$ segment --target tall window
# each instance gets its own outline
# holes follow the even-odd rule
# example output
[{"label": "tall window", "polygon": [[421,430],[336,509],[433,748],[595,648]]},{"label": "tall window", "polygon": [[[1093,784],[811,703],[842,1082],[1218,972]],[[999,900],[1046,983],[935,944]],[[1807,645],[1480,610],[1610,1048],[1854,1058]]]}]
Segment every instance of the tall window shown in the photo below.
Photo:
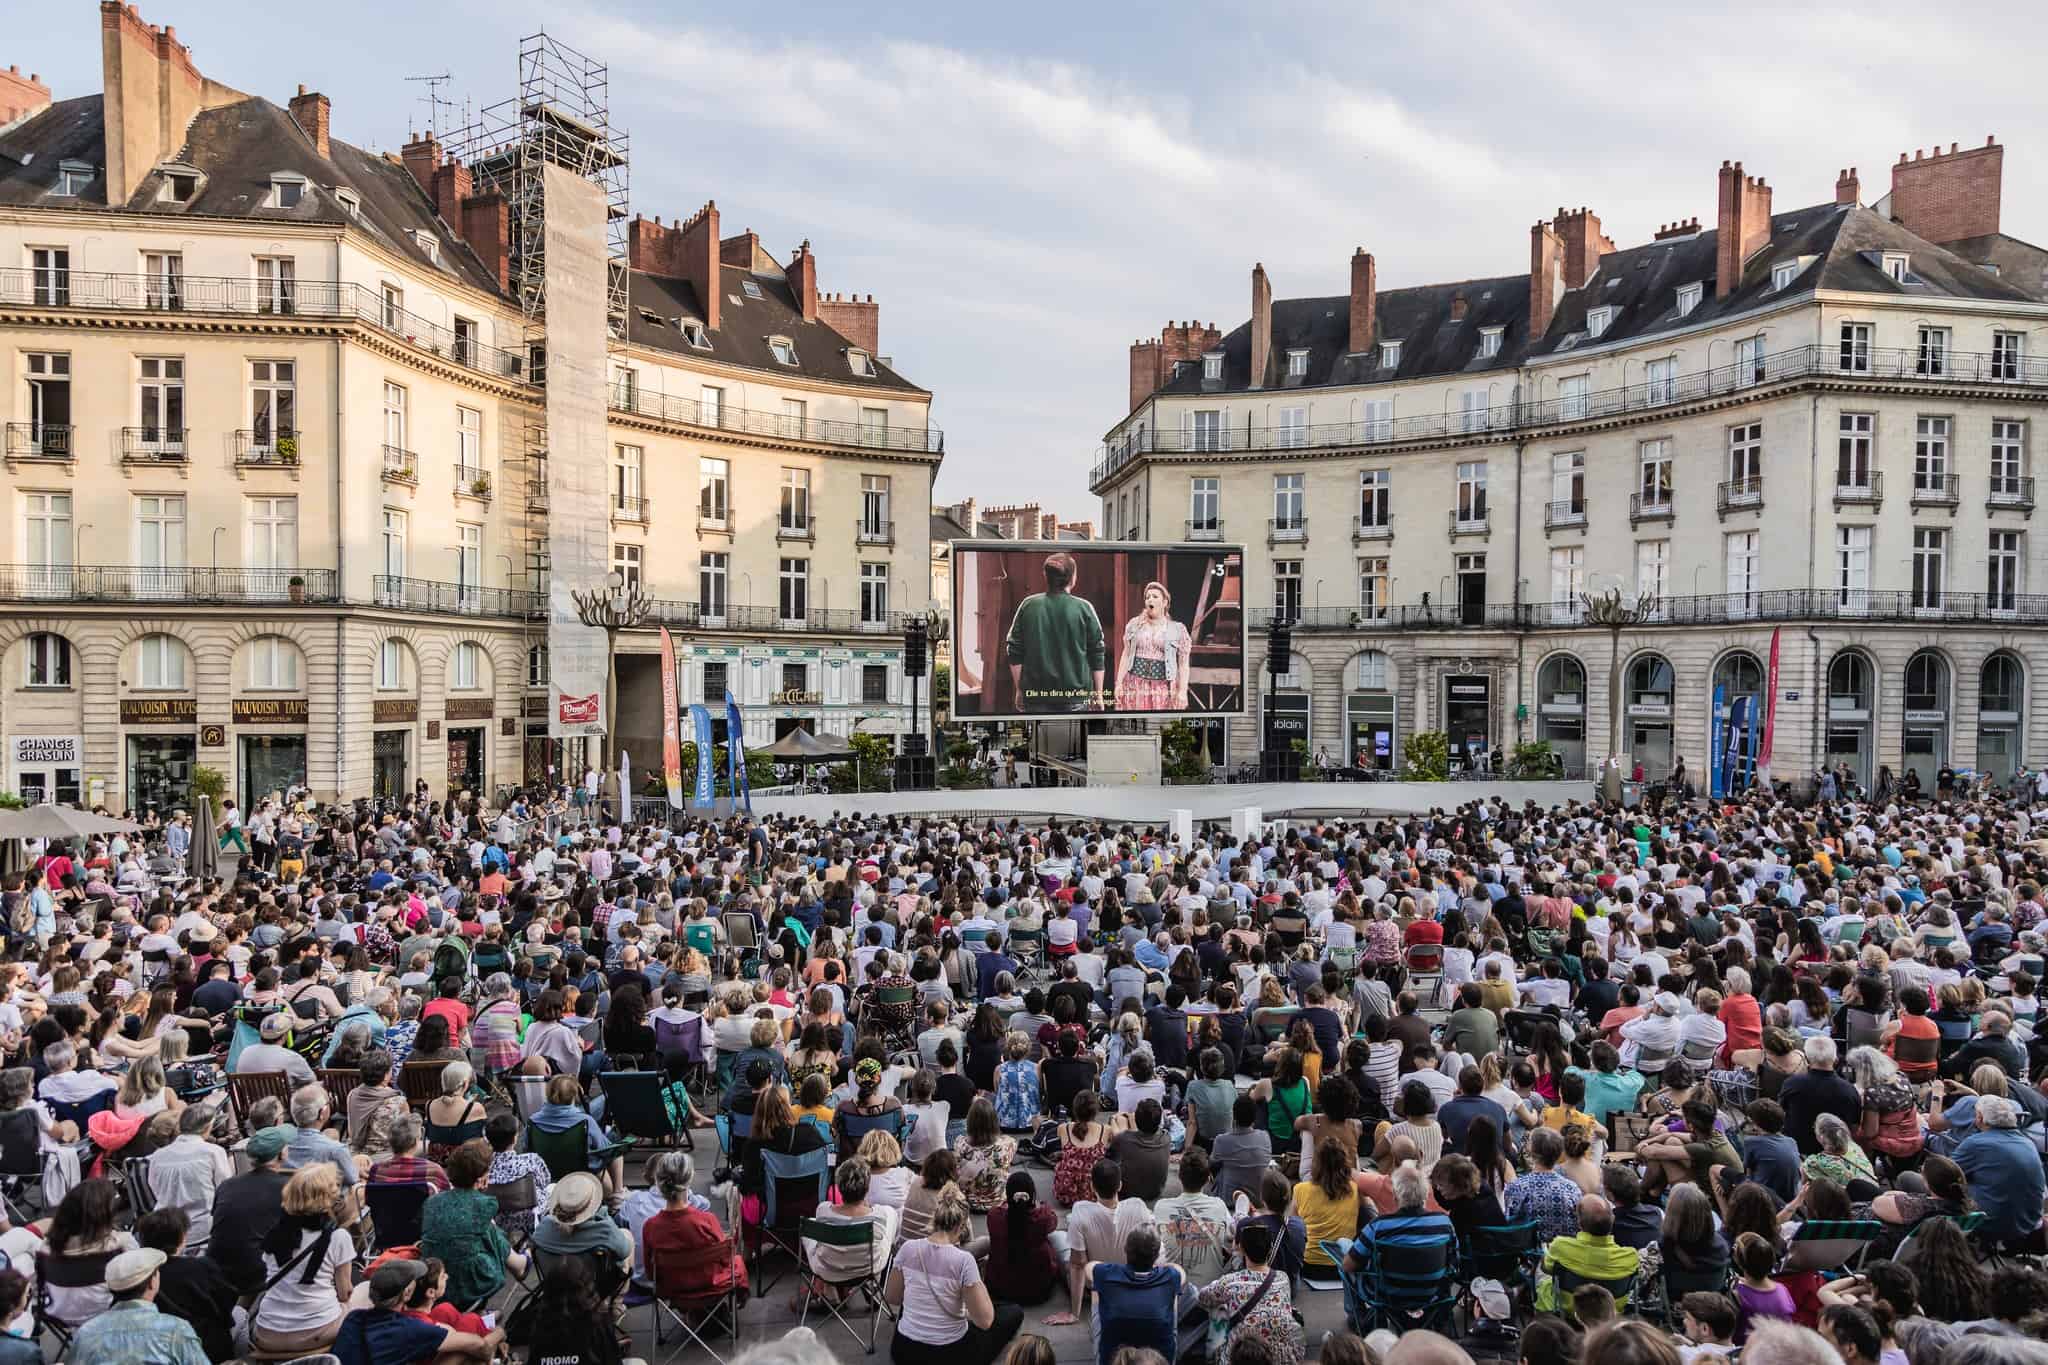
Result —
[{"label": "tall window", "polygon": [[1647,361],[1645,369],[1646,400],[1654,405],[1673,402],[1677,395],[1677,361],[1674,356]]},{"label": "tall window", "polygon": [[249,653],[250,668],[249,685],[254,689],[293,690],[300,686],[299,651],[291,641],[275,636],[266,636],[251,642]]},{"label": "tall window", "polygon": [[796,439],[804,438],[807,434],[807,404],[805,400],[784,398],[781,401],[781,417],[780,426],[781,434]]},{"label": "tall window", "polygon": [[1941,376],[1949,373],[1949,357],[1951,342],[1950,328],[1924,325],[1918,328],[1917,371],[1922,375]]},{"label": "tall window", "polygon": [[1639,486],[1640,500],[1643,507],[1668,507],[1671,501],[1673,486],[1673,466],[1670,440],[1661,439],[1639,443]]},{"label": "tall window", "polygon": [[1916,420],[1914,491],[1939,493],[1945,491],[1949,464],[1950,418],[1922,416]]},{"label": "tall window", "polygon": [[883,537],[889,533],[890,523],[891,479],[885,475],[863,474],[861,481],[862,498],[860,530],[871,538]]},{"label": "tall window", "polygon": [[384,690],[400,689],[404,684],[404,645],[397,638],[387,638],[380,643],[378,659],[377,688]]},{"label": "tall window", "polygon": [[779,608],[781,621],[794,623],[806,621],[808,614],[808,596],[809,562],[805,557],[782,557],[779,566]]},{"label": "tall window", "polygon": [[1636,542],[1636,590],[1638,594],[1653,594],[1660,603],[1669,595],[1670,541],[1661,539]]},{"label": "tall window", "polygon": [[889,444],[889,411],[882,407],[863,407],[860,412],[859,441],[861,445],[873,448],[886,448]]},{"label": "tall window", "polygon": [[1309,444],[1309,431],[1307,419],[1308,409],[1304,406],[1290,406],[1280,409],[1280,422],[1276,443],[1277,448],[1300,448]]},{"label": "tall window", "polygon": [[1748,606],[1759,587],[1759,532],[1751,530],[1729,533],[1724,538],[1726,578],[1726,592],[1744,606]]},{"label": "tall window", "polygon": [[1913,606],[1917,609],[1938,609],[1943,605],[1946,577],[1948,534],[1945,529],[1916,527],[1913,532],[1912,566]]},{"label": "tall window", "polygon": [[478,523],[457,523],[456,566],[458,594],[461,605],[468,609],[474,609],[480,601],[482,583],[483,541],[483,526]]},{"label": "tall window", "polygon": [[717,427],[721,425],[724,405],[724,388],[712,386],[702,386],[700,390],[699,407],[699,424],[708,427]]},{"label": "tall window", "polygon": [[721,622],[727,615],[728,599],[729,554],[725,552],[700,552],[699,608],[701,617],[708,622]]},{"label": "tall window", "polygon": [[615,445],[613,476],[613,505],[615,510],[628,516],[637,516],[641,510],[644,467],[644,450],[639,445]]},{"label": "tall window", "polygon": [[1465,432],[1476,432],[1486,429],[1490,412],[1490,389],[1467,389],[1459,394],[1459,430]]},{"label": "tall window", "polygon": [[703,666],[703,686],[702,697],[706,704],[723,704],[728,688],[728,665],[722,661],[708,661]]},{"label": "tall window", "polygon": [[1273,475],[1273,522],[1275,531],[1300,531],[1305,523],[1305,475],[1298,473]]},{"label": "tall window", "polygon": [[1581,514],[1585,509],[1585,458],[1583,452],[1560,452],[1552,454],[1551,463],[1551,500],[1554,513]]},{"label": "tall window", "polygon": [[386,508],[383,513],[382,536],[382,572],[388,576],[402,578],[407,574],[407,514],[402,510]]},{"label": "tall window", "polygon": [[476,365],[479,330],[476,320],[456,316],[453,320],[453,357],[459,364]]},{"label": "tall window", "polygon": [[860,619],[863,625],[887,625],[889,610],[889,566],[885,563],[862,563],[860,574]]},{"label": "tall window", "polygon": [[1386,469],[1362,470],[1360,478],[1359,524],[1361,528],[1383,528],[1390,525],[1391,471]]},{"label": "tall window", "polygon": [[1872,326],[1866,323],[1842,322],[1839,329],[1838,368],[1844,372],[1869,373],[1872,367]]},{"label": "tall window", "polygon": [[143,440],[152,449],[162,451],[183,451],[185,435],[185,403],[183,359],[169,357],[142,357],[139,362],[139,417]]},{"label": "tall window", "polygon": [[2021,533],[2009,530],[1995,530],[1990,533],[1987,554],[1987,595],[1991,610],[2011,611],[2017,608],[2017,598],[2022,591],[2023,550]]},{"label": "tall window", "polygon": [[295,260],[290,257],[263,256],[255,258],[257,309],[259,313],[289,314],[294,311],[295,293]]},{"label": "tall window", "polygon": [[1560,416],[1563,420],[1579,420],[1587,417],[1590,385],[1590,377],[1586,375],[1567,376],[1559,381],[1559,394]]},{"label": "tall window", "polygon": [[298,512],[296,496],[253,496],[247,499],[248,559],[251,568],[264,578],[297,569],[299,561]]},{"label": "tall window", "polygon": [[1736,382],[1738,386],[1746,386],[1762,382],[1768,377],[1764,349],[1764,340],[1761,336],[1738,339],[1734,347]]},{"label": "tall window", "polygon": [[1190,498],[1189,529],[1191,533],[1216,533],[1220,527],[1220,482],[1217,477],[1194,477],[1190,481]]},{"label": "tall window", "polygon": [[786,532],[805,533],[809,531],[811,518],[810,501],[810,471],[796,468],[783,468],[780,489],[780,529]]},{"label": "tall window", "polygon": [[73,508],[71,494],[33,493],[24,493],[24,549],[31,570],[47,576],[51,586],[56,586],[58,573],[67,573],[74,561]]},{"label": "tall window", "polygon": [[1573,619],[1577,611],[1579,594],[1584,590],[1584,546],[1559,546],[1550,550],[1551,601],[1554,616],[1563,620]]},{"label": "tall window", "polygon": [[1467,524],[1484,523],[1487,518],[1486,482],[1487,470],[1486,461],[1458,463],[1457,467],[1456,512],[1458,522]]},{"label": "tall window", "polygon": [[181,690],[187,686],[185,661],[187,653],[181,641],[169,635],[157,634],[143,637],[138,643],[138,686],[145,689],[158,690]]},{"label": "tall window", "polygon": [[478,690],[481,686],[482,669],[481,648],[473,642],[465,641],[457,643],[453,654],[450,683],[451,690],[468,691]]},{"label": "tall window", "polygon": [[886,665],[869,664],[862,667],[861,700],[866,703],[888,702],[888,669]]},{"label": "tall window", "polygon": [[2025,446],[2025,423],[2017,420],[1995,419],[1991,426],[1990,463],[1990,493],[1995,497],[2017,498],[2021,495],[2026,471]]},{"label": "tall window", "polygon": [[700,458],[700,489],[699,512],[700,522],[715,529],[724,529],[729,526],[729,462],[719,458]]},{"label": "tall window", "polygon": [[623,586],[630,591],[643,585],[643,548],[638,544],[618,543],[613,546],[611,569],[620,575]]},{"label": "tall window", "polygon": [[542,643],[529,647],[527,659],[527,686],[535,688],[546,686],[550,678],[549,668],[550,660],[548,647]]},{"label": "tall window", "polygon": [[1274,611],[1277,619],[1299,620],[1302,604],[1302,560],[1274,560]]},{"label": "tall window", "polygon": [[394,452],[409,451],[407,391],[403,386],[387,382],[384,386],[384,443],[388,457]]},{"label": "tall window", "polygon": [[1838,603],[1843,610],[1858,612],[1867,609],[1871,572],[1872,527],[1864,525],[1846,525],[1836,527],[1836,570]]},{"label": "tall window", "polygon": [[37,633],[29,636],[25,642],[26,663],[25,684],[30,687],[70,687],[72,674],[71,653],[68,641],[64,636],[52,633]]},{"label": "tall window", "polygon": [[153,596],[178,593],[182,588],[178,581],[186,558],[186,507],[184,496],[141,495],[135,501],[135,540],[139,590]]},{"label": "tall window", "polygon": [[1874,443],[1874,413],[1840,413],[1838,441],[1837,484],[1838,488],[1868,490],[1872,482]]},{"label": "tall window", "polygon": [[1364,428],[1363,438],[1368,441],[1378,441],[1391,439],[1394,410],[1394,399],[1367,399],[1363,405]]},{"label": "tall window", "polygon": [[1368,619],[1385,619],[1389,613],[1391,598],[1391,583],[1388,557],[1379,556],[1359,559],[1359,603],[1361,615]]},{"label": "tall window", "polygon": [[1748,423],[1728,427],[1728,478],[1738,491],[1749,491],[1760,487],[1763,450],[1762,423]]},{"label": "tall window", "polygon": [[1197,410],[1188,413],[1189,448],[1195,451],[1213,452],[1222,449],[1222,413],[1216,410]]},{"label": "tall window", "polygon": [[24,355],[28,384],[31,454],[68,457],[72,452],[72,420],[71,355],[64,353],[29,352]]},{"label": "tall window", "polygon": [[1991,366],[1991,377],[1998,380],[2018,380],[2023,375],[2025,334],[2012,331],[1994,331],[1992,339]]},{"label": "tall window", "polygon": [[396,285],[385,283],[380,288],[382,325],[389,330],[400,331],[406,319],[403,290]]},{"label": "tall window", "polygon": [[48,247],[34,247],[30,251],[33,302],[38,306],[69,306],[69,268],[70,254],[68,248]]},{"label": "tall window", "polygon": [[482,412],[476,409],[458,406],[456,411],[458,420],[458,477],[467,492],[484,473],[481,454]]},{"label": "tall window", "polygon": [[175,310],[182,307],[183,283],[183,258],[179,252],[153,252],[143,254],[146,305],[152,309]]},{"label": "tall window", "polygon": [[255,446],[262,451],[273,450],[278,437],[295,433],[295,361],[256,360],[251,362],[252,427]]}]

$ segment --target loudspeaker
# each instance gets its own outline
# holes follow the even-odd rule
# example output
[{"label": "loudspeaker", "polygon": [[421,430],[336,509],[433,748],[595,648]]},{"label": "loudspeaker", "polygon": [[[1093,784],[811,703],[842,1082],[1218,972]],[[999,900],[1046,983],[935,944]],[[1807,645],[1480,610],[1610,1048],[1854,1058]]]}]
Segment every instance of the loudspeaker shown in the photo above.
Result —
[{"label": "loudspeaker", "polygon": [[1303,756],[1292,748],[1262,750],[1259,758],[1260,780],[1266,782],[1299,782]]},{"label": "loudspeaker", "polygon": [[1269,646],[1268,671],[1275,675],[1288,673],[1291,662],[1291,622],[1276,619],[1269,628]]},{"label": "loudspeaker", "polygon": [[905,753],[897,756],[895,766],[895,789],[899,791],[914,791],[931,790],[936,786],[935,760],[931,755]]},{"label": "loudspeaker", "polygon": [[927,626],[922,618],[912,619],[904,631],[904,666],[906,677],[921,677],[926,673],[927,657]]}]

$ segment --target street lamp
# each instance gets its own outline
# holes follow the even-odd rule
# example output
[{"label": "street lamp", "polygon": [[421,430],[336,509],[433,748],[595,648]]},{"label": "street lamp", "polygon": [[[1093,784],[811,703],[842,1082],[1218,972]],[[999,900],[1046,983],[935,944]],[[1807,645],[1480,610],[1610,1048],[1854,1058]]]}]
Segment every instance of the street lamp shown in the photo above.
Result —
[{"label": "street lamp", "polygon": [[1621,751],[1621,707],[1622,670],[1619,640],[1623,630],[1636,626],[1652,618],[1657,609],[1658,599],[1654,592],[1640,592],[1632,601],[1624,597],[1622,588],[1615,586],[1601,591],[1582,593],[1580,598],[1588,623],[1608,629],[1610,636],[1610,665],[1609,698],[1610,720],[1608,762],[1618,774],[1618,757]]},{"label": "street lamp", "polygon": [[606,720],[603,772],[610,773],[618,720],[616,710],[616,637],[621,630],[635,628],[642,624],[650,613],[651,603],[636,583],[629,588],[621,571],[613,570],[608,576],[606,590],[572,590],[571,597],[580,620],[585,626],[604,630],[607,639]]}]

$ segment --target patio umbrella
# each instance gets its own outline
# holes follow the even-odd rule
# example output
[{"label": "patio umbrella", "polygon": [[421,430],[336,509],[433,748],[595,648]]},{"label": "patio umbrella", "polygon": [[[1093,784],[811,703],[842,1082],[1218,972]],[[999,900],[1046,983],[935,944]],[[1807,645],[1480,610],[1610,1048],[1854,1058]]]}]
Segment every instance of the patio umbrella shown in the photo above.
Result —
[{"label": "patio umbrella", "polygon": [[219,868],[219,846],[212,801],[209,795],[201,793],[196,810],[188,871],[194,877],[206,878],[218,876]]},{"label": "patio umbrella", "polygon": [[138,827],[135,823],[98,815],[73,807],[46,804],[0,812],[0,839],[52,838],[59,839],[85,838],[120,832],[134,832]]}]

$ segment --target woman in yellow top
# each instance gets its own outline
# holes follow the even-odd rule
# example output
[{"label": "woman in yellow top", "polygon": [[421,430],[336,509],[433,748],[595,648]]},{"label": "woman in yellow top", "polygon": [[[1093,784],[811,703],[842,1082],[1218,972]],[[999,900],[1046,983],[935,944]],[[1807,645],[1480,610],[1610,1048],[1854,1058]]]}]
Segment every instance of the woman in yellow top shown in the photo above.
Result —
[{"label": "woman in yellow top", "polygon": [[1303,1278],[1324,1284],[1338,1280],[1338,1267],[1322,1249],[1321,1242],[1343,1242],[1356,1236],[1360,1225],[1361,1209],[1354,1159],[1348,1156],[1342,1143],[1332,1136],[1316,1147],[1309,1178],[1294,1186],[1294,1204],[1306,1227]]}]

